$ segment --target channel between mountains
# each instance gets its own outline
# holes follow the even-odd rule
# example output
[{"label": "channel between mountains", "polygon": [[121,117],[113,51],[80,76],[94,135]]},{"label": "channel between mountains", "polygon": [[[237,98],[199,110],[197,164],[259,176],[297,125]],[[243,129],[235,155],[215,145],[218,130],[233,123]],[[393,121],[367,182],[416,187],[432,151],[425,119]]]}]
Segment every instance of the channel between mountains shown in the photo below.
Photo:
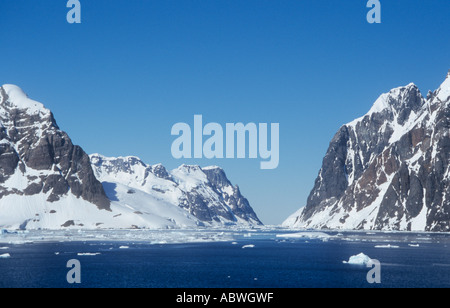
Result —
[{"label": "channel between mountains", "polygon": [[[232,185],[221,168],[183,165],[169,172],[161,165],[147,165],[136,157],[107,158],[99,154],[88,156],[81,147],[74,145],[67,134],[59,128],[52,113],[40,103],[32,100],[17,86],[5,85],[0,88],[0,227],[29,229],[90,228],[168,228],[235,225],[252,226],[262,224],[239,188]],[[431,231],[450,232],[450,136],[450,73],[438,89],[424,97],[415,84],[396,88],[380,96],[366,115],[342,126],[331,141],[320,170],[305,206],[288,218],[282,225],[291,228]]]}]

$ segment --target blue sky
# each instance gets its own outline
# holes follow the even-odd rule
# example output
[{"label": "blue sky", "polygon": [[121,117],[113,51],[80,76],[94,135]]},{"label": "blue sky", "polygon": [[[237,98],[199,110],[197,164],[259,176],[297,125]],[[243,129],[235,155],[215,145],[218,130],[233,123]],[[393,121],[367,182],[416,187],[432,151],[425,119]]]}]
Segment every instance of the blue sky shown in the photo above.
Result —
[{"label": "blue sky", "polygon": [[[450,0],[381,0],[382,24],[369,24],[366,20],[366,0],[227,0],[94,0],[81,0],[82,24],[66,23],[66,0],[1,0],[0,84],[11,83],[19,85],[32,98],[42,102],[52,110],[61,128],[89,153],[98,152],[108,156],[135,155],[150,164],[162,162],[169,170],[183,163],[222,166],[232,182],[238,185],[264,223],[278,224],[303,205],[313,185],[329,142],[340,126],[366,113],[379,95],[395,87],[415,82],[424,93],[438,87],[450,67]],[[259,170],[259,159],[174,160],[170,151],[173,138],[170,133],[172,125],[178,122],[193,124],[193,114],[202,114],[204,122],[233,123],[280,123],[280,164],[276,170]]]}]

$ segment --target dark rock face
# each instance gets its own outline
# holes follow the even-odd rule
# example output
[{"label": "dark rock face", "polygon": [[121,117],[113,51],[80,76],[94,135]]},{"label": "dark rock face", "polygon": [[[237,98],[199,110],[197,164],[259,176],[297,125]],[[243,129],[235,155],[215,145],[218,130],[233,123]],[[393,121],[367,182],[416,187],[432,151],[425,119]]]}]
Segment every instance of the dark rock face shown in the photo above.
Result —
[{"label": "dark rock face", "polygon": [[216,200],[211,200],[193,190],[185,192],[183,196],[179,199],[180,201],[179,206],[187,211],[192,215],[200,220],[200,221],[210,223],[214,221],[219,222],[223,219],[227,221],[234,222],[235,220],[233,213],[224,208],[222,204]]},{"label": "dark rock face", "polygon": [[[192,214],[204,222],[221,221],[225,220],[236,223],[239,218],[242,221],[252,222],[259,225],[263,225],[257,216],[246,198],[241,194],[238,186],[233,186],[227,177],[223,169],[216,167],[201,168],[197,166],[182,166],[183,169],[189,169],[189,172],[200,173],[206,175],[206,181],[197,187],[184,192],[184,196],[181,199],[180,206],[186,209]],[[205,189],[212,190],[214,194],[205,193]]]},{"label": "dark rock face", "polygon": [[[61,197],[70,193],[96,205],[99,209],[110,210],[110,202],[106,196],[101,184],[94,176],[90,163],[89,157],[79,146],[73,145],[68,135],[59,129],[51,112],[38,103],[27,99],[21,90],[14,86],[7,85],[0,88],[0,196],[12,193],[30,195],[50,193],[46,201],[51,202],[59,201]],[[22,190],[6,185],[6,181],[17,172],[29,182],[29,186]],[[28,176],[39,172],[39,176]],[[8,93],[12,94],[11,98]]]},{"label": "dark rock face", "polygon": [[308,197],[307,204],[298,216],[285,222],[289,225],[300,227],[392,230],[450,231],[450,129],[450,80],[449,76],[439,89],[432,93],[425,99],[415,85],[411,84],[405,87],[395,89],[379,98],[367,115],[341,127],[331,142],[313,189]]},{"label": "dark rock face", "polygon": [[204,168],[203,171],[206,175],[213,188],[223,199],[223,200],[231,210],[234,215],[240,218],[245,221],[254,221],[261,225],[262,223],[259,219],[254,211],[250,205],[249,201],[242,195],[238,186],[233,186],[227,177],[223,169],[216,167],[209,168]]}]

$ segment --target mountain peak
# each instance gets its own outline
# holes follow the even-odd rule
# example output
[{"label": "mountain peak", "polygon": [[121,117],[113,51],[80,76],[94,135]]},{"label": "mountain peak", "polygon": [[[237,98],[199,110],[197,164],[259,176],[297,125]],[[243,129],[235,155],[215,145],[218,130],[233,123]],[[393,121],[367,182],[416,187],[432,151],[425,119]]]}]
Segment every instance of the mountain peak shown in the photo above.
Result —
[{"label": "mountain peak", "polygon": [[387,119],[391,121],[398,121],[397,117],[401,114],[401,122],[408,118],[411,112],[417,112],[424,105],[425,101],[418,87],[413,83],[409,83],[408,85],[395,88],[379,96],[370,109],[365,115],[347,124],[349,126],[355,127],[359,123],[367,117],[371,118],[374,114],[387,115]]},{"label": "mountain peak", "polygon": [[101,154],[95,153],[89,155],[92,162],[100,164],[105,161],[105,162],[109,162],[114,164],[118,164],[131,166],[138,165],[145,167],[147,167],[147,166],[139,157],[135,156],[130,156],[108,157]]},{"label": "mountain peak", "polygon": [[[67,202],[71,203],[72,198],[85,200],[72,204],[89,204],[96,205],[98,209],[110,211],[110,202],[107,198],[100,182],[95,178],[87,155],[82,148],[73,144],[69,136],[57,126],[51,111],[42,104],[29,98],[21,88],[15,85],[7,84],[0,87],[0,123],[2,127],[0,138],[2,143],[0,165],[1,172],[0,181],[0,200],[2,204],[14,204],[18,212],[23,212],[23,222],[28,220],[28,208],[30,204],[35,204],[37,213],[51,205]],[[21,198],[17,196],[27,196],[27,198]]]},{"label": "mountain peak", "polygon": [[210,166],[202,168],[203,172],[207,175],[207,177],[211,182],[220,187],[231,186],[232,186],[231,182],[228,179],[224,170],[218,166]]},{"label": "mountain peak", "polygon": [[411,83],[406,86],[398,87],[391,90],[387,93],[382,94],[375,102],[371,109],[370,109],[368,114],[376,113],[377,112],[381,112],[387,109],[397,109],[402,106],[406,104],[410,103],[410,100],[405,98],[409,98],[409,94],[412,91],[421,93],[418,88],[414,83]]},{"label": "mountain peak", "polygon": [[450,69],[447,74],[446,78],[444,81],[436,91],[435,93],[436,93],[435,97],[442,101],[447,101],[450,96]]},{"label": "mountain peak", "polygon": [[50,110],[46,109],[43,104],[33,100],[28,97],[22,89],[18,86],[11,84],[6,84],[1,87],[2,91],[1,96],[7,95],[2,99],[2,103],[6,102],[6,101],[10,103],[11,107],[15,107],[19,109],[25,109],[28,113],[33,114],[42,113],[45,115],[50,115]]},{"label": "mountain peak", "polygon": [[202,170],[222,170],[222,168],[216,165],[214,165],[210,166],[202,167]]},{"label": "mountain peak", "polygon": [[180,171],[186,173],[188,173],[202,171],[202,168],[198,165],[192,165],[182,164],[177,168],[174,170]]}]

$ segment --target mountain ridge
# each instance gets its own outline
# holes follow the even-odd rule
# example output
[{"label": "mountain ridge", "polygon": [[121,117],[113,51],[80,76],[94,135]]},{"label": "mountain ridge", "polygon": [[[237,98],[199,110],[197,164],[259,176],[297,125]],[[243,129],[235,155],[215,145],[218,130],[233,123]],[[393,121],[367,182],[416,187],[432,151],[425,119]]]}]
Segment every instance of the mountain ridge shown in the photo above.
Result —
[{"label": "mountain ridge", "polygon": [[[221,183],[215,180],[213,167],[203,172],[200,167],[183,165],[176,169],[179,173],[167,171],[161,163],[148,167],[136,155],[125,158],[130,164],[121,166],[121,176],[129,181],[125,183],[121,180],[100,181],[97,177],[102,175],[82,148],[73,144],[69,136],[57,124],[52,112],[42,104],[29,98],[18,86],[7,84],[0,87],[0,227],[15,229],[52,229],[75,228],[93,229],[104,228],[149,228],[153,229],[211,227],[228,225],[249,226],[262,224],[247,201],[240,193],[238,188],[231,185],[223,170],[217,175],[223,177]],[[134,172],[138,169],[144,173],[140,179],[147,181],[146,174],[161,184],[166,184],[148,191],[143,190]],[[161,197],[168,184],[179,195]]]},{"label": "mountain ridge", "polygon": [[439,88],[424,98],[417,86],[411,83],[407,86],[395,88],[379,97],[375,102],[367,114],[342,126],[331,141],[313,188],[307,200],[306,206],[289,217],[282,225],[288,227],[326,229],[351,229],[425,231],[450,231],[450,206],[449,171],[449,158],[450,140],[447,129],[450,125],[450,72]]},{"label": "mountain ridge", "polygon": [[169,172],[162,164],[148,165],[138,158],[134,157],[108,157],[98,154],[90,155],[95,175],[104,183],[114,183],[123,185],[133,189],[142,191],[156,198],[184,209],[203,223],[212,224],[219,223],[228,224],[249,222],[257,226],[262,224],[250,206],[247,199],[241,195],[239,188],[231,184],[222,168],[215,166],[203,168],[199,166],[183,164]]}]

